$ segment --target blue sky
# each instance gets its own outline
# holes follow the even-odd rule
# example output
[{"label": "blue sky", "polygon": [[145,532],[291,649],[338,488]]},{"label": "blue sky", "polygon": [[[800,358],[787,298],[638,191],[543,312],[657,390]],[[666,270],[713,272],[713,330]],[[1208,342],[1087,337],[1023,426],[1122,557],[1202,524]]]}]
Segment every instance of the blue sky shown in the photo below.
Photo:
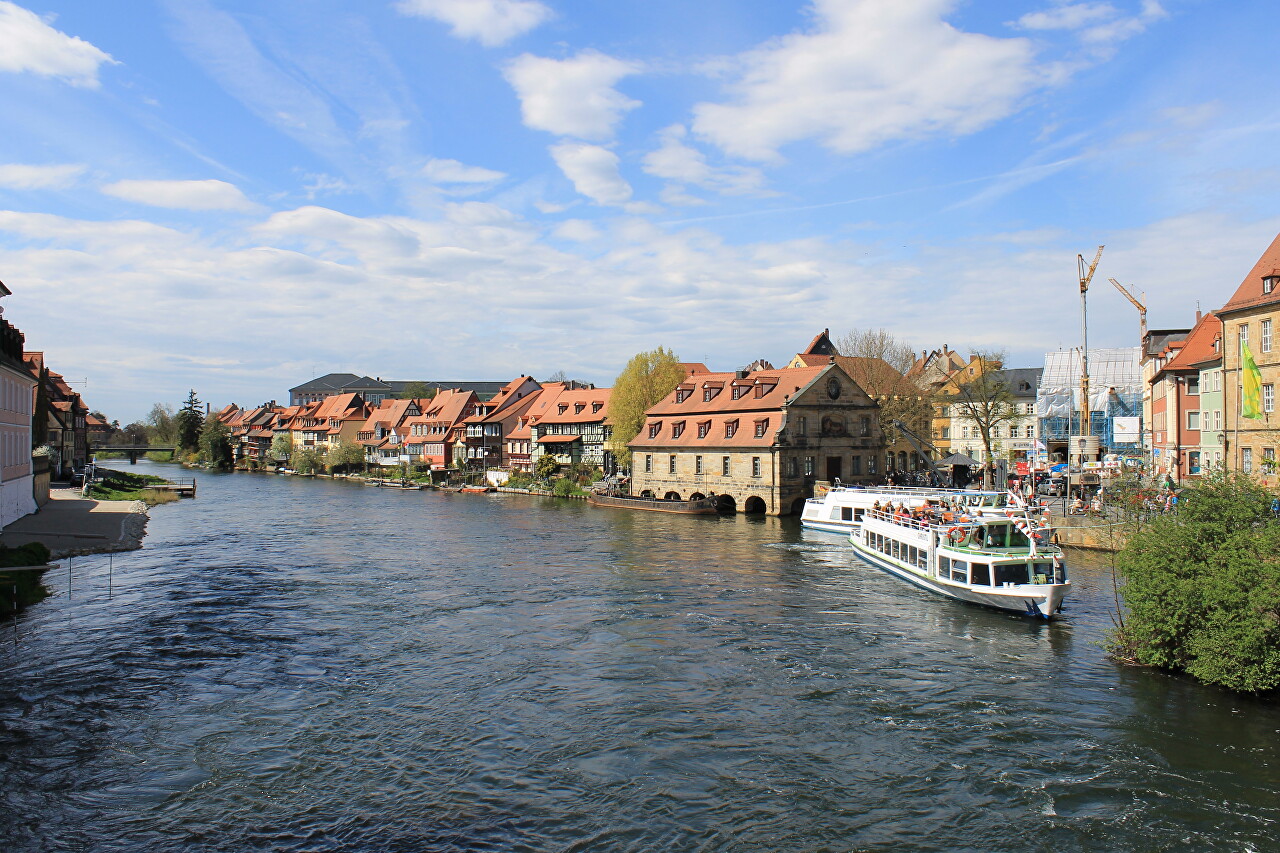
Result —
[{"label": "blue sky", "polygon": [[808,3],[761,0],[364,0],[138,0],[133,3],[0,1],[0,93],[9,127],[0,137],[0,277],[12,290],[4,313],[97,408],[125,422],[143,416],[154,401],[180,402],[189,387],[215,405],[285,399],[289,387],[330,370],[404,379],[499,379],[558,371],[607,385],[633,352],[662,345],[723,370],[763,357],[781,363],[823,328],[886,327],[914,347],[1005,348],[1016,366],[1041,364],[1044,351],[1078,344],[1076,256],[1107,244],[1091,294],[1091,346],[1135,344],[1136,313],[1106,281],[1109,276],[1148,294],[1152,327],[1190,326],[1196,309],[1221,306],[1280,227],[1280,94],[1273,56],[1280,6],[1266,2],[823,0]]}]

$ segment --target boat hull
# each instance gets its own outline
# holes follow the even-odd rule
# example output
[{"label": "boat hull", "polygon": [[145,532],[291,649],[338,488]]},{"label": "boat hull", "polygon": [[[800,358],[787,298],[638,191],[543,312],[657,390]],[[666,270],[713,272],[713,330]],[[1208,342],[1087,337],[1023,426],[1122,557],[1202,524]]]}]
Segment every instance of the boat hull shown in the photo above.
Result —
[{"label": "boat hull", "polygon": [[899,564],[855,540],[851,540],[855,551],[863,561],[899,579],[929,592],[955,600],[1019,614],[1047,619],[1051,618],[1059,612],[1063,600],[1070,587],[1070,581],[1060,584],[1022,584],[1005,588],[996,587],[978,589],[970,585],[948,582]]},{"label": "boat hull", "polygon": [[588,503],[596,506],[611,507],[681,514],[706,515],[718,513],[718,501],[715,497],[686,501],[674,501],[635,497],[627,497],[593,494],[588,495]]}]

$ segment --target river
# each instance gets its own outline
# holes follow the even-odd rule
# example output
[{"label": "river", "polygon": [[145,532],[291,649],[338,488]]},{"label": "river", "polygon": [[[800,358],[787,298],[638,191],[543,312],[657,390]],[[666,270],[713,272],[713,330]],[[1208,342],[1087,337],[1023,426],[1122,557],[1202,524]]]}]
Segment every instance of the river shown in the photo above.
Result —
[{"label": "river", "polygon": [[682,517],[604,509],[547,498],[380,490],[336,481],[243,474],[199,476],[199,498],[154,508],[143,551],[85,559],[47,577],[54,596],[0,626],[0,842],[6,851],[329,850],[418,851],[1275,850],[1280,837],[1280,708],[1108,661],[1100,646],[1114,606],[1106,560],[1073,562],[1075,587],[1063,619],[1048,625],[937,599],[866,567],[837,536],[801,531],[795,519]]}]

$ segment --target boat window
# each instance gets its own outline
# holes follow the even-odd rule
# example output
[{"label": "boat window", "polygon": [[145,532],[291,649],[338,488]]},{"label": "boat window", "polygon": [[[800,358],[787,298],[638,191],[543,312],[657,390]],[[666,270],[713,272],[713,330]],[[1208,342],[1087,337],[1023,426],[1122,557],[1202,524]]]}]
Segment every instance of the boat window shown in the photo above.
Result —
[{"label": "boat window", "polygon": [[1066,574],[1066,569],[1065,564],[1060,561],[1054,566],[1054,583],[1065,583],[1067,579]]},{"label": "boat window", "polygon": [[1029,548],[1030,544],[1028,536],[1015,526],[1009,524],[1008,531],[1008,546],[1012,548]]},{"label": "boat window", "polygon": [[863,519],[864,510],[860,508],[855,508],[853,515],[853,520],[859,522]]},{"label": "boat window", "polygon": [[853,520],[853,507],[841,507],[841,516],[842,520],[847,521]]},{"label": "boat window", "polygon": [[971,584],[989,586],[990,584],[990,574],[988,565],[981,563],[973,563],[971,569]]},{"label": "boat window", "polygon": [[967,582],[968,566],[967,561],[958,560],[953,560],[951,570],[951,580],[962,582]]},{"label": "boat window", "polygon": [[999,586],[1010,583],[1017,584],[1025,584],[1029,582],[1029,568],[1027,563],[1019,563],[1015,564],[995,564],[995,584]]},{"label": "boat window", "polygon": [[1036,584],[1045,584],[1053,582],[1053,568],[1051,563],[1043,562],[1038,562],[1034,564],[1032,571],[1032,582]]},{"label": "boat window", "polygon": [[938,556],[938,570],[939,574],[945,577],[949,577],[951,562],[950,558],[943,556]]},{"label": "boat window", "polygon": [[907,553],[907,557],[906,561],[913,566],[917,564],[917,547],[911,546],[906,549]]}]

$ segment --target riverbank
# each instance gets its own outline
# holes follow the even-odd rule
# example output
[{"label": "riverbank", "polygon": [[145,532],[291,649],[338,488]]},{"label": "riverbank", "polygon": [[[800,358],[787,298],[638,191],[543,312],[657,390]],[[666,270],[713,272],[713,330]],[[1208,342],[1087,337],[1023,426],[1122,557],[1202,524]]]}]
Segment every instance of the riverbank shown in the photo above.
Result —
[{"label": "riverbank", "polygon": [[14,521],[0,532],[0,543],[10,547],[17,547],[32,542],[40,542],[48,547],[54,559],[70,556],[136,550],[142,546],[148,520],[146,503],[139,500],[96,500],[82,497],[73,488],[52,489],[49,502],[37,512]]}]

